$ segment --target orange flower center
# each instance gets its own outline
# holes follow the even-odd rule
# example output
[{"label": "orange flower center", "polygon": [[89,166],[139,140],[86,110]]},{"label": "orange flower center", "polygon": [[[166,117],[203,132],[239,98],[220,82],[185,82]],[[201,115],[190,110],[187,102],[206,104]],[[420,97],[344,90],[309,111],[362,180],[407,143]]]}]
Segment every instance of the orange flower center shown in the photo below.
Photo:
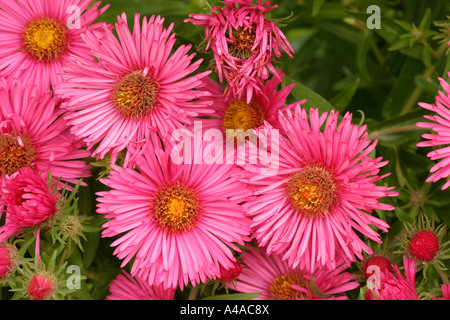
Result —
[{"label": "orange flower center", "polygon": [[308,166],[303,171],[295,173],[287,185],[287,193],[294,207],[300,212],[310,217],[315,217],[320,215],[325,216],[330,206],[335,202],[336,196],[335,194],[336,186],[331,173],[328,170],[321,166]]},{"label": "orange flower center", "polygon": [[241,59],[246,59],[250,57],[253,51],[251,50],[255,40],[255,34],[253,30],[240,28],[233,31],[231,39],[233,41],[229,43],[229,51],[233,57]]},{"label": "orange flower center", "polygon": [[43,17],[29,23],[24,32],[24,46],[29,55],[39,61],[47,61],[56,60],[68,49],[68,37],[67,33],[68,29],[65,25],[47,17]]},{"label": "orange flower center", "polygon": [[31,167],[35,158],[35,153],[30,140],[26,137],[20,137],[15,133],[5,135],[0,135],[0,176],[11,175],[23,167]]},{"label": "orange flower center", "polygon": [[168,232],[181,232],[190,230],[199,218],[199,203],[197,198],[193,191],[186,187],[178,183],[177,183],[169,187],[162,188],[156,198],[154,206],[154,221]]},{"label": "orange flower center", "polygon": [[242,100],[237,100],[230,103],[225,111],[223,122],[224,129],[232,129],[236,130],[241,129],[244,131],[251,129],[256,128],[263,124],[265,119],[265,115],[263,110],[259,104],[252,102],[249,104]]},{"label": "orange flower center", "polygon": [[115,84],[112,98],[119,113],[128,118],[141,118],[149,114],[153,110],[155,109],[158,99],[158,92],[160,88],[159,84],[157,84],[149,73],[145,78],[141,71],[133,71],[122,78],[119,82]]},{"label": "orange flower center", "polygon": [[[312,299],[313,295],[310,282],[299,273],[291,272],[284,274],[278,275],[274,280],[269,289],[271,295],[274,300],[308,300]],[[304,289],[304,291],[300,291],[290,286],[292,285],[296,285]]]}]

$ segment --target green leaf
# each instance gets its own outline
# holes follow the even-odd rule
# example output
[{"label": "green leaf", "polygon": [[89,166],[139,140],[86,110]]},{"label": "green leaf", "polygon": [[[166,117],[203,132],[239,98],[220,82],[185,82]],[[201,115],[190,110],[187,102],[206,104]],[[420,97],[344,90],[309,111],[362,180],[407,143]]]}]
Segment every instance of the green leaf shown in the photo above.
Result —
[{"label": "green leaf", "polygon": [[395,51],[406,48],[410,47],[410,39],[401,37],[397,40],[390,46],[388,48],[389,51]]},{"label": "green leaf", "polygon": [[420,74],[420,75],[415,76],[415,85],[431,94],[435,95],[438,91],[440,88],[440,86],[435,82],[427,78],[423,75]]},{"label": "green leaf", "polygon": [[[325,99],[320,95],[313,90],[300,83],[297,82],[296,86],[291,90],[291,94],[293,95],[296,100],[301,101],[299,100],[307,99],[307,102],[301,106],[308,109],[312,107],[314,108],[318,108],[321,113],[325,112],[329,112],[333,110],[333,106]],[[285,77],[286,86],[297,81],[289,77]]]},{"label": "green leaf", "polygon": [[201,300],[251,300],[258,297],[262,295],[262,293],[233,293],[235,294],[230,294],[218,295],[210,296],[203,299]]},{"label": "green leaf", "polygon": [[100,233],[98,232],[91,232],[86,234],[87,244],[83,247],[85,247],[83,257],[83,262],[85,266],[86,267],[90,267],[89,266],[93,261],[96,255],[99,244],[100,238]]},{"label": "green leaf", "polygon": [[412,25],[408,22],[404,21],[405,20],[394,19],[394,22],[404,29],[404,30],[409,32],[413,30],[413,29]]},{"label": "green leaf", "polygon": [[397,206],[395,212],[396,215],[398,219],[402,222],[407,222],[412,223],[413,221],[413,220],[410,215],[410,213],[406,211],[401,207]]},{"label": "green leaf", "polygon": [[360,287],[360,290],[357,300],[365,300],[365,296],[368,289],[367,286],[362,286],[364,287]]},{"label": "green leaf", "polygon": [[320,20],[315,26],[320,29],[325,31],[340,39],[352,44],[357,44],[362,35],[360,31],[354,27],[348,25],[341,22],[333,22]]},{"label": "green leaf", "polygon": [[363,37],[359,37],[359,41],[357,46],[356,59],[358,70],[360,72],[361,76],[368,80],[370,80],[370,78],[369,74],[367,70],[367,64],[366,62],[370,46],[372,40],[370,34]]},{"label": "green leaf", "polygon": [[416,126],[416,123],[424,120],[423,115],[427,113],[425,109],[419,108],[419,109],[412,111],[400,116],[391,117],[383,121],[377,123],[371,122],[367,122],[369,135],[369,139],[373,140],[375,137],[379,137],[379,144],[391,147],[394,146],[399,146],[411,142],[420,138],[420,133],[426,130]]},{"label": "green leaf", "polygon": [[312,14],[314,16],[318,15],[317,14],[320,10],[325,1],[326,0],[314,0]]},{"label": "green leaf", "polygon": [[371,133],[376,133],[382,131],[388,130],[399,127],[412,126],[419,121],[423,121],[424,120],[423,116],[428,113],[425,109],[420,108],[415,110],[414,110],[402,115],[398,115],[391,117],[379,122],[373,122],[368,124],[368,131]]},{"label": "green leaf", "polygon": [[345,7],[339,3],[336,3],[323,1],[323,5],[321,5],[320,10],[319,10],[314,18],[318,19],[329,20],[335,19],[336,20],[341,20],[348,16],[346,12],[345,11]]},{"label": "green leaf", "polygon": [[349,103],[352,99],[358,88],[360,83],[360,79],[358,78],[350,84],[342,91],[340,93],[330,100],[330,102],[337,110],[341,111],[345,110]]},{"label": "green leaf", "polygon": [[424,31],[430,27],[431,21],[431,9],[429,8],[428,7],[425,11],[425,13],[419,25],[418,29],[422,31]]},{"label": "green leaf", "polygon": [[406,103],[410,103],[417,104],[418,101],[409,101],[413,97],[413,91],[415,90],[415,86],[413,85],[415,76],[422,72],[424,66],[420,63],[420,65],[415,59],[407,58],[403,65],[400,73],[396,80],[395,84],[388,96],[383,107],[383,113],[384,117],[388,118],[400,113],[403,109]]},{"label": "green leaf", "polygon": [[450,227],[450,215],[448,213],[448,209],[446,208],[440,209],[442,208],[435,208],[435,210],[437,214],[440,218],[447,226],[449,229]]},{"label": "green leaf", "polygon": [[423,49],[422,54],[422,60],[426,66],[430,66],[431,62],[431,47],[427,44],[426,44]]}]

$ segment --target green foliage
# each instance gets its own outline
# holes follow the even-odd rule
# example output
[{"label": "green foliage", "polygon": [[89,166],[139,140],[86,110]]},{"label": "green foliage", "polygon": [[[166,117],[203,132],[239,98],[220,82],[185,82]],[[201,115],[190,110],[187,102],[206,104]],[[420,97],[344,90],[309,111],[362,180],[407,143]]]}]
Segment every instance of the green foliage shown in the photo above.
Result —
[{"label": "green foliage", "polygon": [[[447,79],[450,68],[450,55],[446,54],[449,37],[450,0],[419,1],[357,0],[336,1],[324,0],[278,0],[278,8],[271,13],[273,19],[285,18],[282,30],[295,50],[294,59],[283,55],[278,65],[286,75],[284,84],[297,83],[291,93],[290,102],[308,99],[304,107],[318,107],[321,112],[337,109],[340,113],[351,112],[356,123],[366,124],[370,139],[380,139],[374,156],[389,160],[389,164],[382,169],[382,173],[391,173],[384,183],[395,187],[400,194],[396,199],[387,199],[398,209],[387,213],[376,212],[391,225],[390,233],[382,235],[383,242],[394,245],[405,224],[410,224],[420,212],[450,228],[450,193],[439,189],[444,182],[426,183],[432,163],[426,155],[432,149],[415,147],[425,131],[414,125],[430,112],[418,107],[418,102],[433,103],[439,87],[438,76]],[[108,171],[107,164],[93,161],[93,177],[86,180],[87,186],[77,185],[72,193],[67,192],[59,217],[51,222],[55,227],[41,230],[42,265],[49,263],[60,275],[66,272],[61,268],[73,264],[79,266],[83,275],[82,290],[65,291],[68,299],[104,299],[108,292],[108,285],[120,271],[120,262],[113,254],[110,245],[114,239],[101,238],[101,226],[106,220],[96,212],[95,193],[106,189],[96,178]],[[209,13],[209,6],[223,4],[219,1],[189,0],[108,0],[101,3],[111,6],[98,20],[113,23],[122,12],[126,12],[130,23],[136,12],[142,16],[161,15],[165,17],[165,27],[173,23],[179,44],[192,44],[192,53],[203,40],[203,29],[183,22],[190,13]],[[381,29],[369,29],[365,23],[370,16],[366,11],[371,4],[381,8]],[[207,300],[220,299],[252,299],[260,294],[225,293],[219,290],[217,295],[202,297]],[[35,236],[30,236],[21,247],[28,248],[23,257],[33,260]],[[442,272],[429,272],[425,275],[435,287],[446,277]],[[71,218],[82,228],[74,234],[67,232],[67,223]],[[212,57],[199,50],[196,57],[205,59],[201,67],[206,70]],[[363,299],[367,288],[359,288],[348,295],[355,299]],[[5,286],[0,292],[0,299],[11,298],[11,294]],[[17,288],[13,298],[22,298]],[[186,293],[177,292],[177,296],[187,298]],[[29,269],[21,269],[25,274]]]}]

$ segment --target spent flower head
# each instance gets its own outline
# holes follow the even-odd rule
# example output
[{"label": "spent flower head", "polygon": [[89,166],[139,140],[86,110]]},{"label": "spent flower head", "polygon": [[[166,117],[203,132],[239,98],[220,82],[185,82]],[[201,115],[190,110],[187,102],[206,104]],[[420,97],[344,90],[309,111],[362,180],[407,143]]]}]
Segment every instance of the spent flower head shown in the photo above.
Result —
[{"label": "spent flower head", "polygon": [[275,23],[265,16],[278,5],[271,5],[270,1],[257,0],[255,4],[252,0],[226,0],[223,7],[216,6],[212,8],[210,15],[204,14],[190,14],[186,21],[205,28],[205,34],[206,50],[211,49],[214,55],[213,66],[219,77],[220,81],[226,83],[226,92],[228,97],[245,98],[249,104],[254,92],[260,92],[259,83],[269,77],[270,73],[278,76],[274,64],[276,58],[280,58],[283,51],[292,58],[294,52],[288,40]]}]

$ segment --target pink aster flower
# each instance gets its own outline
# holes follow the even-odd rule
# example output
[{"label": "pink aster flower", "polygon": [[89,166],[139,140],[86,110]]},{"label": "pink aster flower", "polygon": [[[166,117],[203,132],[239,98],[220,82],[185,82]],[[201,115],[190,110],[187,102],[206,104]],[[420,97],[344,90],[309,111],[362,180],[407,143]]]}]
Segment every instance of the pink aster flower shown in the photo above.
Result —
[{"label": "pink aster flower", "polygon": [[[270,174],[262,173],[263,163],[270,163],[269,154],[259,154],[259,162],[242,167],[249,173],[247,181],[253,189],[253,195],[246,200],[244,206],[248,215],[253,221],[252,225],[253,235],[259,246],[266,248],[268,254],[275,253],[280,254],[294,267],[314,270],[317,265],[332,269],[336,267],[337,257],[342,257],[346,263],[355,261],[355,256],[363,260],[362,251],[372,254],[372,250],[355,231],[377,242],[381,242],[379,234],[371,227],[372,225],[386,232],[389,225],[384,221],[372,215],[373,210],[394,210],[393,206],[378,202],[379,198],[398,195],[389,187],[375,184],[389,174],[379,176],[380,168],[387,163],[380,158],[372,159],[369,155],[376,145],[377,141],[371,142],[364,126],[360,127],[351,123],[352,115],[348,112],[339,123],[338,112],[333,111],[319,115],[318,109],[312,108],[308,114],[299,104],[280,113],[280,121],[287,138],[280,134],[279,141],[272,141],[272,148],[275,144],[279,153],[279,168]],[[269,145],[265,136],[257,133],[260,144]]]},{"label": "pink aster flower", "polygon": [[433,297],[433,300],[450,300],[450,284],[442,284],[441,287],[442,295],[444,296],[440,297]]},{"label": "pink aster flower", "polygon": [[[437,182],[438,180],[448,178],[450,175],[450,146],[448,146],[450,143],[450,126],[449,122],[450,116],[450,85],[444,79],[439,78],[443,91],[439,90],[434,104],[430,104],[422,102],[418,104],[423,108],[435,112],[437,115],[424,115],[424,118],[433,122],[420,122],[416,123],[416,126],[433,130],[435,134],[429,133],[423,134],[422,137],[428,141],[418,142],[417,146],[422,147],[432,147],[445,146],[429,152],[427,155],[432,161],[442,159],[432,167],[430,171],[432,173],[426,180],[426,182]],[[442,191],[450,186],[450,179],[442,187]]]},{"label": "pink aster flower", "polygon": [[135,162],[139,172],[128,167],[111,166],[113,170],[108,178],[100,180],[112,190],[98,193],[98,213],[104,214],[109,221],[104,224],[103,237],[120,237],[111,244],[116,247],[114,254],[126,264],[132,259],[131,275],[147,281],[151,285],[163,284],[165,288],[183,287],[190,281],[192,286],[220,275],[220,265],[227,269],[233,267],[234,258],[233,253],[240,250],[236,244],[242,245],[249,240],[250,230],[250,220],[246,218],[242,208],[234,198],[246,192],[246,186],[238,180],[241,171],[234,165],[210,164],[195,164],[193,159],[202,155],[204,147],[200,145],[192,151],[190,161],[178,164],[174,161],[170,145],[166,144],[163,151],[158,138],[155,134],[145,147],[143,153]]},{"label": "pink aster flower", "polygon": [[17,266],[19,265],[18,250],[16,246],[5,242],[0,244],[0,282],[7,277],[16,271]]},{"label": "pink aster flower", "polygon": [[393,267],[393,272],[386,270],[381,274],[379,286],[373,286],[372,291],[367,290],[366,300],[418,300],[415,283],[416,266],[414,260],[409,258],[403,257],[404,273],[404,277],[396,264]]},{"label": "pink aster flower", "polygon": [[[279,110],[285,107],[286,100],[295,84],[295,83],[279,89],[279,87],[285,75],[281,69],[277,69],[277,75],[266,81],[259,83],[260,90],[253,95],[249,104],[246,99],[226,99],[224,95],[222,86],[209,77],[203,78],[205,90],[211,91],[211,96],[206,97],[213,102],[210,108],[214,110],[213,118],[203,120],[202,123],[204,129],[215,128],[225,131],[226,129],[230,129],[247,131],[249,129],[256,129],[263,126],[264,122],[268,122],[274,128],[281,129],[281,125],[278,119],[278,114]],[[307,102],[305,100],[298,103]]]},{"label": "pink aster flower", "polygon": [[62,81],[60,73],[62,68],[67,62],[69,55],[88,57],[90,52],[80,36],[88,29],[97,28],[105,23],[91,24],[110,6],[108,5],[99,10],[100,1],[89,7],[91,0],[42,0],[32,1],[10,0],[0,0],[0,48],[0,68],[2,75],[8,78],[17,78],[34,81],[43,87],[49,89]]},{"label": "pink aster flower", "polygon": [[[263,294],[255,298],[257,300],[316,300],[320,299],[341,300],[348,299],[343,293],[359,287],[359,283],[356,281],[357,276],[343,271],[348,267],[344,265],[340,265],[335,269],[331,271],[326,269],[317,269],[313,271],[305,271],[299,268],[293,268],[279,255],[266,255],[264,249],[248,246],[248,251],[243,254],[243,266],[242,271],[236,282],[236,290],[240,292],[249,293],[259,293]],[[314,284],[318,291],[313,288]]]},{"label": "pink aster flower", "polygon": [[55,179],[61,178],[62,182],[76,183],[79,179],[90,176],[90,166],[80,159],[90,156],[90,152],[83,149],[84,145],[69,132],[69,128],[66,121],[61,117],[61,113],[57,107],[59,100],[48,90],[41,90],[33,85],[22,83],[18,81],[7,82],[4,78],[0,78],[0,186],[5,177],[13,174],[23,167],[33,168],[41,172],[50,172]]},{"label": "pink aster flower", "polygon": [[253,93],[262,91],[259,85],[259,81],[268,79],[270,72],[277,76],[278,75],[273,64],[276,58],[281,57],[281,50],[293,58],[293,49],[284,35],[274,22],[265,18],[265,15],[277,7],[277,5],[270,5],[270,1],[257,0],[257,4],[252,4],[252,0],[224,0],[225,8],[217,7],[212,8],[210,15],[202,14],[192,14],[184,21],[205,27],[206,50],[211,49],[214,55],[214,66],[221,82],[226,82],[226,92],[233,97],[241,98],[245,95],[248,105],[252,99]]},{"label": "pink aster flower", "polygon": [[5,223],[0,229],[0,242],[2,242],[22,229],[22,228],[36,226],[49,219],[57,212],[57,195],[51,193],[49,189],[47,178],[42,176],[39,172],[29,168],[23,168],[10,177],[9,176],[3,181],[2,194],[0,201],[0,208],[4,206],[6,214]]},{"label": "pink aster flower", "polygon": [[176,289],[172,288],[164,289],[163,286],[151,286],[145,281],[138,278],[134,278],[128,273],[124,271],[123,274],[119,274],[111,283],[109,287],[110,294],[106,298],[106,300],[173,300]]},{"label": "pink aster flower", "polygon": [[208,93],[194,89],[201,84],[200,80],[211,72],[191,74],[197,70],[202,60],[192,61],[195,54],[188,55],[191,46],[180,45],[172,54],[176,41],[172,23],[167,29],[163,27],[164,18],[152,16],[148,21],[145,16],[141,25],[139,13],[135,15],[134,26],[131,32],[124,12],[115,25],[118,38],[106,27],[103,33],[87,31],[84,38],[92,53],[100,61],[94,62],[81,57],[73,57],[63,76],[66,82],[58,86],[56,92],[68,100],[62,104],[63,108],[69,111],[67,118],[72,126],[72,132],[85,141],[90,149],[94,148],[93,155],[102,158],[109,152],[115,160],[117,153],[127,148],[131,144],[140,146],[152,130],[158,130],[163,136],[184,125],[191,123],[191,118],[210,113],[206,103],[200,103],[195,99]]}]

